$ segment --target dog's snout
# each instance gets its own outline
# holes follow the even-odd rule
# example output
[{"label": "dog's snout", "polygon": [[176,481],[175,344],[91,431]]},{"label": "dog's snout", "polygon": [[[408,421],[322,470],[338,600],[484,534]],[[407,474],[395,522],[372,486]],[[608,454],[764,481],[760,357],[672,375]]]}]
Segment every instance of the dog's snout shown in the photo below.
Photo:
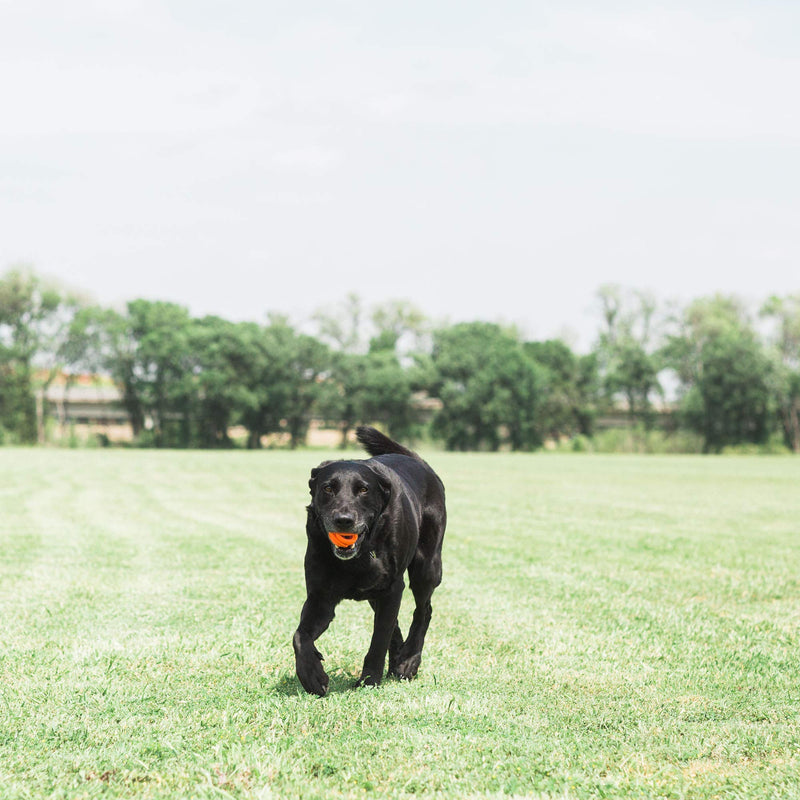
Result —
[{"label": "dog's snout", "polygon": [[339,513],[334,516],[334,523],[336,524],[337,530],[343,532],[349,530],[354,526],[355,518],[352,514],[346,513]]}]

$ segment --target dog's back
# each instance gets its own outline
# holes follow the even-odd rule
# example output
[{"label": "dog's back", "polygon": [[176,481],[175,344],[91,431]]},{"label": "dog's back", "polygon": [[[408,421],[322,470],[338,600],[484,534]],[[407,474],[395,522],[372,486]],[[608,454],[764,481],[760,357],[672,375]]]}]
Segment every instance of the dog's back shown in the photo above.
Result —
[{"label": "dog's back", "polygon": [[376,429],[368,426],[359,426],[356,430],[356,437],[363,447],[374,460],[392,470],[408,484],[412,487],[412,491],[425,503],[426,507],[432,505],[444,507],[444,486],[435,471],[416,453],[393,440]]}]

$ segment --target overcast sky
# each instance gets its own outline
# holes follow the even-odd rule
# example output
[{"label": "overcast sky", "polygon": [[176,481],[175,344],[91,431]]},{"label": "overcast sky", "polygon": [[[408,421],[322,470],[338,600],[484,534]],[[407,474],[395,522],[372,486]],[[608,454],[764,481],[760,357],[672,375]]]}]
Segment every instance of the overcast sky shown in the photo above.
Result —
[{"label": "overcast sky", "polygon": [[584,345],[598,325],[593,298],[599,285],[610,282],[652,290],[661,298],[687,299],[722,290],[753,300],[800,290],[800,3],[784,0],[640,2],[475,2],[471,0],[278,2],[186,0],[0,0],[0,271],[20,262],[91,292],[98,301],[112,305],[139,296],[182,302],[196,314],[215,313],[234,319],[263,319],[268,311],[286,312],[296,321],[357,291],[367,304],[406,298],[434,318],[512,321],[537,339],[572,329]]}]

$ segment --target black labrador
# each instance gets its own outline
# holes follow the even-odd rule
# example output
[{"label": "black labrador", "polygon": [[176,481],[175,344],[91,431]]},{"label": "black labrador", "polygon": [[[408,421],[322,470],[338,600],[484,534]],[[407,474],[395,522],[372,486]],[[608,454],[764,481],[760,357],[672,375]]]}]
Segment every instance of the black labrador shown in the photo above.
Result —
[{"label": "black labrador", "polygon": [[[432,614],[431,597],[442,578],[441,553],[446,521],[444,486],[438,476],[419,456],[373,428],[359,426],[356,437],[372,457],[365,460],[345,460],[324,462],[311,471],[309,486],[313,500],[307,509],[305,572],[307,596],[293,641],[298,679],[307,692],[325,696],[330,681],[321,664],[322,655],[313,644],[334,618],[335,608],[342,599],[368,600],[374,611],[374,629],[358,685],[376,685],[381,682],[388,650],[390,676],[408,679],[416,676],[426,634]],[[408,635],[404,642],[398,623],[406,569],[416,605]]]}]

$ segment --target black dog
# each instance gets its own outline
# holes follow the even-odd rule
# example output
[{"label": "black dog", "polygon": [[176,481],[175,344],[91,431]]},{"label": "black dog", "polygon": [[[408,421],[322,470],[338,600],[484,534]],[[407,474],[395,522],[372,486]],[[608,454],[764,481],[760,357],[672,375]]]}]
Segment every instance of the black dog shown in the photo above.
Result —
[{"label": "black dog", "polygon": [[[322,656],[313,643],[333,621],[335,606],[343,599],[368,600],[374,611],[374,630],[358,685],[376,685],[381,682],[388,650],[389,675],[408,679],[416,676],[431,615],[431,595],[442,579],[441,552],[446,522],[444,487],[437,475],[419,456],[370,427],[358,427],[356,437],[373,458],[324,462],[311,471],[310,488],[313,502],[307,507],[307,547],[305,561],[307,596],[293,641],[298,679],[306,691],[322,696],[327,692],[329,679],[321,664]],[[404,643],[397,619],[407,570],[416,605],[407,639]],[[330,537],[329,533],[350,534]]]}]

